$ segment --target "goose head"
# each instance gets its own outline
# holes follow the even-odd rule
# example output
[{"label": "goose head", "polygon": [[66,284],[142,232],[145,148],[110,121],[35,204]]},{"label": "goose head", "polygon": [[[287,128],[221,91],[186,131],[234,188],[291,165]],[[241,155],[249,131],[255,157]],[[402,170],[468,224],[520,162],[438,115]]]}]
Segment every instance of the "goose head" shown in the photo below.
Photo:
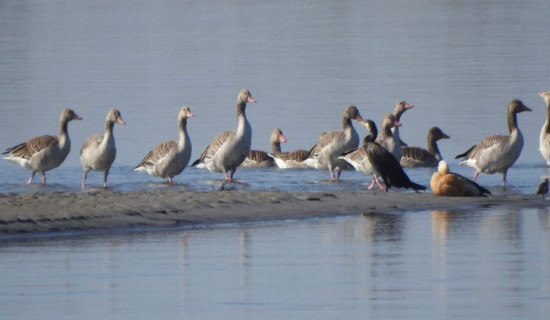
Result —
[{"label": "goose head", "polygon": [[395,105],[393,113],[394,116],[399,120],[401,116],[405,111],[414,107],[414,105],[410,104],[405,101],[398,101]]},{"label": "goose head", "polygon": [[256,101],[252,96],[248,89],[241,89],[239,93],[238,98],[237,100],[239,104],[254,103],[256,103]]},{"label": "goose head", "polygon": [[382,124],[382,130],[389,130],[394,127],[398,127],[402,125],[396,118],[393,114],[387,114],[383,117]]},{"label": "goose head", "polygon": [[511,114],[516,114],[522,112],[529,111],[533,111],[522,103],[520,100],[514,99],[509,104],[508,109],[508,113]]},{"label": "goose head", "polygon": [[63,109],[60,116],[60,121],[63,122],[67,122],[73,120],[82,120],[83,118],[79,116],[71,109]]},{"label": "goose head", "polygon": [[432,141],[437,141],[441,139],[449,139],[450,137],[441,131],[441,129],[437,127],[433,127],[429,130],[428,134],[430,138],[434,140]]},{"label": "goose head", "polygon": [[278,128],[275,128],[272,133],[270,138],[270,142],[273,143],[284,143],[287,141],[285,136],[284,136],[282,131]]},{"label": "goose head", "polygon": [[351,119],[361,121],[363,121],[363,118],[361,116],[359,111],[356,106],[352,105],[348,105],[345,110],[343,115],[344,119]]},{"label": "goose head", "polygon": [[183,106],[180,110],[178,115],[178,119],[184,119],[194,117],[194,114],[193,114],[188,106]]},{"label": "goose head", "polygon": [[124,125],[126,124],[121,115],[119,111],[119,110],[113,108],[109,110],[109,111],[106,118],[106,122],[118,123]]}]

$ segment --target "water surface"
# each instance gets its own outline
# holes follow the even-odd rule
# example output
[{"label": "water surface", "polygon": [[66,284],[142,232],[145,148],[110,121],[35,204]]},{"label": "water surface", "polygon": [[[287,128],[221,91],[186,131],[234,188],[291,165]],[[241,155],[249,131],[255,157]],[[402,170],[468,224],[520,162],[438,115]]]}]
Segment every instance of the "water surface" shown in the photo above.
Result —
[{"label": "water surface", "polygon": [[0,316],[7,319],[60,318],[128,318],[147,319],[151,317],[205,319],[289,319],[380,318],[388,319],[421,318],[546,319],[550,309],[550,212],[545,209],[516,210],[496,208],[471,211],[430,211],[401,214],[372,214],[334,218],[233,225],[208,226],[185,229],[82,236],[43,237],[2,242],[0,246],[1,269]]},{"label": "water surface", "polygon": [[[235,105],[237,91],[246,86],[259,102],[248,107],[247,113],[253,128],[252,148],[268,150],[269,134],[274,127],[280,127],[288,139],[282,150],[307,149],[313,146],[321,132],[340,129],[342,111],[348,103],[357,105],[365,118],[381,119],[382,115],[391,111],[395,102],[404,99],[416,106],[403,116],[402,138],[411,145],[424,146],[429,127],[438,126],[452,138],[439,144],[452,169],[470,176],[474,170],[458,167],[454,157],[487,135],[507,132],[504,109],[512,98],[522,99],[534,111],[518,116],[526,141],[522,155],[510,173],[510,183],[520,191],[532,193],[541,176],[547,174],[538,147],[538,136],[544,120],[544,103],[536,92],[549,90],[547,81],[549,42],[543,41],[550,27],[546,14],[550,8],[548,1],[414,1],[277,1],[268,3],[253,1],[95,1],[91,2],[59,1],[54,2],[6,0],[0,3],[0,142],[2,150],[37,135],[56,134],[60,109],[71,107],[85,120],[69,124],[73,150],[63,165],[49,174],[54,190],[77,189],[81,176],[78,151],[87,136],[103,132],[105,114],[110,106],[119,108],[128,125],[115,127],[118,153],[110,179],[115,189],[126,190],[155,180],[131,170],[153,146],[162,141],[177,138],[176,117],[181,105],[188,104],[197,116],[189,121],[194,161],[218,132],[236,128]],[[22,185],[30,173],[3,160],[0,164],[0,192],[26,192],[35,190]],[[222,176],[188,170],[175,180],[195,187],[196,182]],[[269,173],[241,170],[236,177],[254,185]],[[308,189],[310,180],[319,180],[314,172],[292,174],[302,189]],[[275,173],[261,188],[287,188]],[[499,185],[500,176],[481,176],[480,182],[489,187]],[[101,185],[100,174],[92,174],[90,184]],[[417,173],[417,180],[427,181],[430,173]],[[365,128],[357,128],[361,137],[366,134]]]}]

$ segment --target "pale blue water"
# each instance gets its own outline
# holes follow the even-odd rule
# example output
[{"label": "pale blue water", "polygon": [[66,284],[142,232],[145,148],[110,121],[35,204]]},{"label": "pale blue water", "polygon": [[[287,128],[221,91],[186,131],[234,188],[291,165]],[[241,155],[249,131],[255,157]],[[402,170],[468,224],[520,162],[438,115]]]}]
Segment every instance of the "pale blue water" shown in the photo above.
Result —
[{"label": "pale blue water", "polygon": [[194,228],[80,236],[40,237],[0,242],[0,283],[0,318],[5,319],[141,319],[164,318],[207,319],[362,319],[366,318],[411,319],[473,318],[478,319],[547,319],[550,308],[550,211],[543,209],[514,210],[498,208],[470,211],[432,211],[347,217],[239,225],[204,226]]},{"label": "pale blue water", "polygon": [[[545,117],[544,102],[536,93],[550,89],[547,79],[550,69],[547,59],[550,45],[546,38],[550,25],[546,15],[550,4],[543,0],[523,2],[511,1],[277,1],[270,3],[251,1],[92,1],[58,1],[54,2],[6,0],[0,3],[0,143],[1,151],[38,134],[57,134],[59,113],[62,108],[71,107],[85,119],[68,125],[74,148],[64,164],[48,174],[54,190],[79,190],[81,176],[78,150],[88,136],[102,132],[107,108],[118,107],[128,125],[115,127],[118,153],[109,181],[116,190],[129,190],[161,181],[133,172],[133,168],[152,147],[164,140],[177,138],[176,117],[181,104],[188,104],[197,116],[189,121],[194,161],[218,132],[236,128],[235,105],[237,91],[246,86],[259,102],[248,107],[247,114],[253,128],[253,148],[267,150],[269,135],[273,127],[280,127],[288,139],[282,150],[307,149],[313,146],[321,132],[340,129],[343,108],[350,103],[357,105],[365,118],[381,119],[382,115],[392,111],[395,102],[404,99],[416,106],[402,117],[401,137],[412,146],[424,146],[429,127],[438,126],[452,138],[440,143],[441,152],[454,170],[471,177],[474,169],[458,167],[454,156],[490,134],[507,132],[505,114],[507,103],[514,98],[522,99],[534,112],[519,114],[519,123],[526,140],[522,155],[510,173],[510,183],[521,192],[533,193],[542,175],[548,174],[538,149],[538,137]],[[279,173],[238,170],[236,177],[254,188],[275,189],[309,188],[311,180],[328,179],[328,173],[298,172],[280,182]],[[23,185],[30,173],[5,161],[0,161],[0,192],[24,192],[36,190]],[[218,179],[222,176],[187,170],[175,180],[192,188],[209,188],[196,181]],[[499,186],[501,177],[482,175],[479,182],[488,187]],[[425,185],[431,172],[410,172]],[[90,186],[101,186],[101,173],[91,175]],[[360,175],[346,174],[345,179],[363,179]],[[357,130],[363,137],[368,132],[362,127]]]},{"label": "pale blue water", "polygon": [[[497,193],[533,193],[541,177],[549,173],[537,148],[546,110],[538,92],[549,90],[549,1],[288,1],[38,1],[0,0],[0,151],[40,134],[56,134],[60,109],[70,107],[85,119],[68,125],[73,148],[64,165],[48,173],[48,185],[25,186],[30,172],[0,160],[0,192],[80,191],[81,171],[77,150],[89,135],[101,133],[107,109],[117,106],[128,125],[115,127],[118,155],[108,181],[114,191],[168,188],[211,190],[219,186],[222,176],[188,167],[170,188],[151,176],[133,172],[133,168],[156,143],[177,137],[176,116],[180,107],[186,103],[196,116],[188,122],[195,160],[218,132],[236,127],[235,106],[237,91],[246,86],[258,102],[246,110],[253,129],[253,148],[267,150],[269,134],[275,126],[282,129],[288,140],[282,150],[309,149],[322,131],[339,129],[344,106],[355,103],[364,117],[378,121],[400,99],[416,105],[402,117],[401,137],[412,146],[425,146],[427,129],[437,125],[452,138],[440,142],[441,151],[453,170],[471,177],[473,169],[459,166],[454,157],[487,135],[507,132],[505,110],[510,99],[519,98],[534,112],[519,114],[519,125],[526,139],[522,155],[507,177],[512,188],[499,189],[500,175],[481,175],[478,182]],[[546,319],[550,311],[548,210],[512,211],[496,208],[447,213],[419,212],[319,220],[291,221],[110,234],[66,235],[59,237],[5,238],[0,241],[0,315],[1,319],[128,318],[252,319],[417,318],[465,318]],[[342,183],[330,183],[328,172],[309,170],[237,170],[235,187],[250,190],[328,191],[366,189],[366,176],[344,171]],[[406,170],[413,180],[427,186],[433,169]],[[89,186],[101,187],[101,173],[90,174]]]}]

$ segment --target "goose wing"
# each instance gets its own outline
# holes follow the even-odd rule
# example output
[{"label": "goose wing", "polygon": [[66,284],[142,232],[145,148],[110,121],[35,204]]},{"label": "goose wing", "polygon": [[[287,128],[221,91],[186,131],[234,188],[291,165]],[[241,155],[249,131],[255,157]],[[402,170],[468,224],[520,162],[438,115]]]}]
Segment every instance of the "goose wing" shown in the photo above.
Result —
[{"label": "goose wing", "polygon": [[309,157],[315,157],[324,149],[330,147],[339,141],[345,138],[345,133],[342,131],[330,131],[332,132],[323,133],[320,137],[318,143],[311,148],[309,152]]},{"label": "goose wing", "polygon": [[207,162],[214,157],[221,150],[225,143],[229,140],[234,136],[236,132],[234,131],[228,131],[218,134],[206,148],[199,158],[191,165],[194,166],[202,162]]},{"label": "goose wing", "polygon": [[155,165],[163,158],[173,149],[177,148],[177,143],[174,141],[166,141],[159,144],[145,156],[142,160],[135,168],[142,167],[150,167]]},{"label": "goose wing", "polygon": [[480,158],[482,154],[489,152],[493,152],[498,149],[504,144],[510,140],[510,136],[505,136],[497,134],[497,135],[490,136],[484,139],[476,145],[471,148],[465,152],[455,157],[456,158],[476,159]]},{"label": "goose wing", "polygon": [[18,157],[26,159],[30,159],[31,156],[58,142],[58,137],[51,135],[44,135],[42,136],[34,137],[25,142],[15,146],[7,149],[3,154],[10,154],[11,156]]}]

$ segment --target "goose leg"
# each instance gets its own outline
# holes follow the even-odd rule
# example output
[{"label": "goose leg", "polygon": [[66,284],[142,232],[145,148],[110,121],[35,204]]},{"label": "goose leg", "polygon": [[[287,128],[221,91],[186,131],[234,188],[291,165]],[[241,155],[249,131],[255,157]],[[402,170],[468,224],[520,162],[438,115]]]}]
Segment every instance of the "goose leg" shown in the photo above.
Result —
[{"label": "goose leg", "polygon": [[46,179],[45,172],[41,172],[42,176],[42,184],[46,184]]},{"label": "goose leg", "polygon": [[172,177],[169,176],[167,179],[168,184],[172,184],[173,180],[172,181]]},{"label": "goose leg", "polygon": [[501,174],[503,175],[502,184],[503,187],[507,187],[509,185],[506,180],[507,172],[507,170],[506,170]]},{"label": "goose leg", "polygon": [[380,182],[380,181],[377,176],[373,176],[373,181],[374,179],[373,184],[375,181],[381,190],[385,190],[385,188]]},{"label": "goose leg", "polygon": [[341,172],[341,171],[338,167],[337,172],[337,180],[340,180]]},{"label": "goose leg", "polygon": [[480,172],[481,171],[477,170],[474,175],[472,179],[473,182],[475,182]]},{"label": "goose leg", "polygon": [[107,178],[109,171],[110,170],[106,170],[104,173],[104,188],[107,188]]},{"label": "goose leg", "polygon": [[329,169],[331,176],[331,180],[334,180],[332,181],[336,180],[336,178],[333,171],[333,169],[329,164]]},{"label": "goose leg", "polygon": [[32,173],[28,181],[27,180],[27,184],[31,184],[34,176],[35,175],[35,171],[32,171]]},{"label": "goose leg", "polygon": [[85,182],[87,178],[87,173],[88,175],[89,170],[84,170],[82,184],[82,188],[86,187],[85,186]]}]

